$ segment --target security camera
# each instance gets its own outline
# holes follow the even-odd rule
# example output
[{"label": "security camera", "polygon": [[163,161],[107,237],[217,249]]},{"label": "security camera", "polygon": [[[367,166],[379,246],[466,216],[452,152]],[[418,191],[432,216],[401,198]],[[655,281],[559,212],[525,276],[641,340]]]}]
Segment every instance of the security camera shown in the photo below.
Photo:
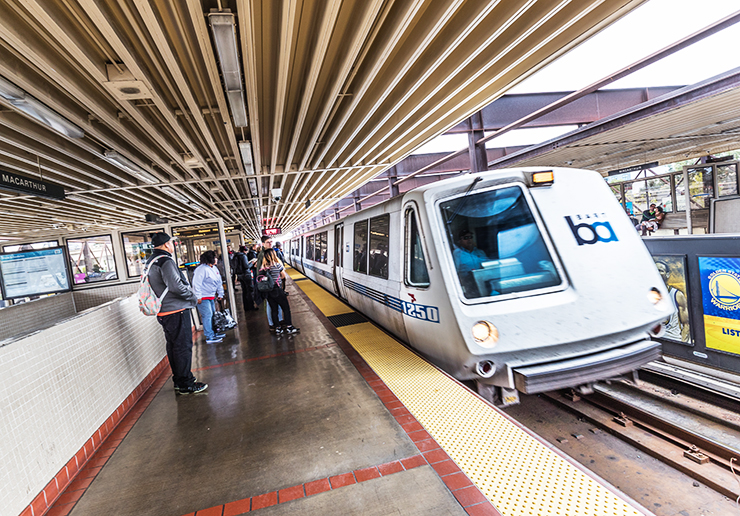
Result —
[{"label": "security camera", "polygon": [[280,201],[282,196],[282,189],[280,188],[273,188],[275,189],[271,189],[271,196],[274,202],[276,202],[276,203]]}]

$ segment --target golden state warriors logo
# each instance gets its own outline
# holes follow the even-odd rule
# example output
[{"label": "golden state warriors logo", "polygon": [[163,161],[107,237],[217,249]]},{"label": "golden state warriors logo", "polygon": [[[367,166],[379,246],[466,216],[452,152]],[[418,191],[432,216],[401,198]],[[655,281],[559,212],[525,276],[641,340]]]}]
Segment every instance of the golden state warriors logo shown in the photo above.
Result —
[{"label": "golden state warriors logo", "polygon": [[740,309],[740,275],[732,271],[721,269],[712,273],[708,278],[712,304],[723,310],[732,311]]}]

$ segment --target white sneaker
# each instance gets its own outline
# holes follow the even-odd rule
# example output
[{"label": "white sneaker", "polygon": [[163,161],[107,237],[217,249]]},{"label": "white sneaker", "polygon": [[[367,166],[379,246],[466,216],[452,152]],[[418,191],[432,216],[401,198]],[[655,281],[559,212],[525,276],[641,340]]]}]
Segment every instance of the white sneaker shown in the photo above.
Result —
[{"label": "white sneaker", "polygon": [[215,338],[217,339],[212,339],[208,340],[207,338],[206,342],[208,344],[214,344],[221,343],[223,340],[223,338]]}]

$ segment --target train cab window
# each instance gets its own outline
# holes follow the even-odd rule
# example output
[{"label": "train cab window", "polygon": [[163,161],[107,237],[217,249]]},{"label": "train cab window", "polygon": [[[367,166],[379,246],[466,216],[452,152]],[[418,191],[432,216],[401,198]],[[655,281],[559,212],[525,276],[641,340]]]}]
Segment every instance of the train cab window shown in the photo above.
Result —
[{"label": "train cab window", "polygon": [[388,277],[388,261],[389,237],[390,215],[385,215],[370,219],[369,254],[369,275],[387,279]]},{"label": "train cab window", "polygon": [[430,284],[428,271],[425,259],[420,231],[417,224],[415,212],[410,208],[405,215],[405,227],[406,231],[405,240],[405,247],[406,257],[405,261],[406,279],[406,284],[417,287],[426,287]]},{"label": "train cab window", "polygon": [[368,221],[363,221],[354,224],[354,242],[353,265],[353,271],[367,274],[367,243]]},{"label": "train cab window", "polygon": [[306,248],[306,259],[310,260],[314,260],[314,243],[315,239],[313,235],[307,237]]},{"label": "train cab window", "polygon": [[461,196],[441,202],[440,209],[457,275],[465,297],[471,299],[495,296],[561,286],[562,280],[533,215],[521,186],[509,186]]}]

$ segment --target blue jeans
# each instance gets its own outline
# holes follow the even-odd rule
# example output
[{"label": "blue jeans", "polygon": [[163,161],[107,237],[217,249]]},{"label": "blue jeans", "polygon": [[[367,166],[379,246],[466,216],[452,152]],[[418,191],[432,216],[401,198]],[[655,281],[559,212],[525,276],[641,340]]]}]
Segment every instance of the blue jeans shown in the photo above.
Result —
[{"label": "blue jeans", "polygon": [[268,321],[269,326],[279,326],[279,321],[283,320],[283,312],[282,308],[278,306],[278,315],[277,320],[273,320],[272,312],[271,307],[269,302],[266,302],[266,310]]},{"label": "blue jeans", "polygon": [[196,305],[199,311],[204,329],[204,333],[207,340],[215,340],[215,334],[212,327],[212,320],[215,309],[215,303],[213,299],[203,299],[200,304]]}]

